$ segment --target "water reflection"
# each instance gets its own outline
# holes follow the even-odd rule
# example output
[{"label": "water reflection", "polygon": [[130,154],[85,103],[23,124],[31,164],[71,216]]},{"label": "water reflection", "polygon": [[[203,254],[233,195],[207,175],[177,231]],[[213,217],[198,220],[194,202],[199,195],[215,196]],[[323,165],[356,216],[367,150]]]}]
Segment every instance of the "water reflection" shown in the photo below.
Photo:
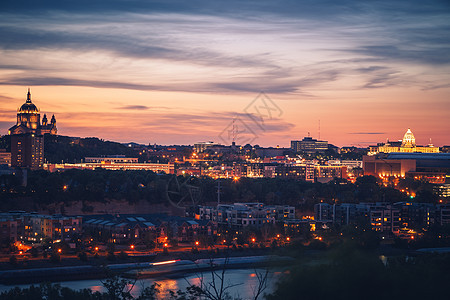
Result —
[{"label": "water reflection", "polygon": [[[142,290],[154,284],[155,282],[159,284],[160,293],[158,296],[159,299],[166,299],[171,291],[175,292],[179,290],[185,291],[188,286],[193,285],[209,284],[212,280],[212,276],[210,272],[206,272],[201,274],[189,274],[184,277],[170,278],[146,279],[138,280],[131,291],[131,294],[135,297],[139,296]],[[255,290],[258,285],[258,277],[256,273],[264,274],[265,269],[232,269],[225,272],[225,286],[231,286],[227,291],[233,297],[238,297],[244,299],[251,299]],[[105,292],[106,290],[103,286],[100,280],[83,280],[79,281],[74,281],[60,282],[61,286],[79,290],[79,289],[88,288],[95,292]],[[273,292],[276,282],[284,272],[283,268],[270,271],[268,275],[267,286],[265,293]],[[10,286],[0,285],[0,292],[7,291],[15,286]],[[19,287],[24,288],[31,286],[29,285],[19,285]]]}]

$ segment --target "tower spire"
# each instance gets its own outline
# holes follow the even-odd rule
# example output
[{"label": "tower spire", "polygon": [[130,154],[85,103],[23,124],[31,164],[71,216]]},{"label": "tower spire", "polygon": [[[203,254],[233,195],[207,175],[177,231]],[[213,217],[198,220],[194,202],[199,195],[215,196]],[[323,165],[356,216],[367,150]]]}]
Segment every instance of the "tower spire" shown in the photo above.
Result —
[{"label": "tower spire", "polygon": [[30,88],[28,88],[27,99],[26,103],[27,101],[27,103],[31,103],[31,95]]}]

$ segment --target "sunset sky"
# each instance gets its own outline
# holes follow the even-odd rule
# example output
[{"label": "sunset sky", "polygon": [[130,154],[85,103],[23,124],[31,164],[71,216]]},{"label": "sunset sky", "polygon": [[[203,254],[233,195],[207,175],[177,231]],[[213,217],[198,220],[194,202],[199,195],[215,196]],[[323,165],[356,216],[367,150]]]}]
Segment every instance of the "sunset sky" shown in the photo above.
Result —
[{"label": "sunset sky", "polygon": [[290,141],[309,135],[318,138],[320,121],[320,138],[339,146],[365,146],[379,142],[401,139],[409,126],[413,132],[418,144],[428,144],[430,140],[437,146],[450,145],[450,4],[449,0],[369,1],[312,0],[308,1],[219,1],[205,0],[191,1],[99,0],[61,1],[5,1],[0,1],[0,134],[6,134],[9,127],[15,124],[17,108],[26,100],[27,88],[31,88],[32,98],[43,114],[56,116],[59,134],[84,137],[95,137],[122,142],[169,144],[192,144],[200,141],[231,142],[228,133],[234,118],[238,131],[245,130],[252,135],[252,144],[290,146]]}]

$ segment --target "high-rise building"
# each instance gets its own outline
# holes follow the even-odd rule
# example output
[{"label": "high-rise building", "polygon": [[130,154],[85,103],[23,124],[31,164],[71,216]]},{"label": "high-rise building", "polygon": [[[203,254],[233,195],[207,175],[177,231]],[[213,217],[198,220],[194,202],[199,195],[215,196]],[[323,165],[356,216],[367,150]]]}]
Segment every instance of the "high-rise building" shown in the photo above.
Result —
[{"label": "high-rise building", "polygon": [[45,113],[41,124],[40,116],[40,112],[36,105],[32,103],[30,90],[28,90],[27,99],[25,103],[18,109],[17,116],[17,123],[9,129],[8,134],[11,135],[11,166],[18,167],[36,169],[42,168],[44,157],[44,134],[57,134],[56,121],[54,115],[53,115],[49,124]]},{"label": "high-rise building", "polygon": [[308,136],[309,137],[305,137],[300,141],[291,141],[291,147],[292,151],[296,152],[315,153],[317,152],[322,153],[328,150],[328,142],[319,140],[313,138]]},{"label": "high-rise building", "polygon": [[39,169],[43,167],[44,153],[44,139],[43,135],[32,133],[26,133],[20,134],[11,135],[11,167],[17,167],[35,169]]}]

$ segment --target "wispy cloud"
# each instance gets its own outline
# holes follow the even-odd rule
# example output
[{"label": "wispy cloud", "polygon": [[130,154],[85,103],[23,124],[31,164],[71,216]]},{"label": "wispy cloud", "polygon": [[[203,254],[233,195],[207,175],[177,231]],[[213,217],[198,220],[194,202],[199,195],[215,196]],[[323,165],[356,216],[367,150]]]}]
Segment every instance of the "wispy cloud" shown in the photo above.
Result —
[{"label": "wispy cloud", "polygon": [[[112,0],[107,2],[95,0],[65,1],[48,0],[0,1],[0,84],[4,95],[17,95],[16,86],[36,86],[56,100],[54,93],[66,90],[93,93],[85,98],[80,92],[67,95],[72,100],[70,105],[60,100],[49,108],[60,112],[57,117],[62,130],[87,135],[109,133],[111,137],[124,135],[118,133],[128,124],[144,129],[147,136],[158,135],[161,139],[186,140],[201,136],[214,137],[233,116],[233,107],[251,95],[264,91],[286,101],[285,119],[269,121],[267,135],[288,136],[295,130],[308,132],[314,119],[331,120],[336,135],[345,138],[357,134],[391,134],[391,129],[379,122],[374,111],[381,112],[373,103],[402,101],[409,104],[408,119],[414,119],[425,127],[437,121],[436,114],[445,115],[446,104],[437,110],[437,103],[446,103],[450,79],[450,5],[446,1],[434,0],[427,1],[413,0],[407,2],[385,0],[366,2],[346,0],[289,1],[247,1],[231,0],[224,2],[201,0],[188,1]],[[24,100],[1,97],[2,121],[14,118],[14,109]],[[403,112],[391,110],[386,118],[400,122]],[[89,109],[94,100],[104,111],[104,115],[94,113]],[[155,108],[159,105],[170,107],[170,117]],[[76,119],[65,114],[76,106],[79,113]],[[53,100],[43,100],[38,104],[44,110]],[[357,115],[359,124],[348,124],[341,120],[351,120]],[[112,93],[124,96],[109,104]],[[441,119],[438,128],[449,122]]]},{"label": "wispy cloud", "polygon": [[347,134],[358,135],[382,135],[387,133],[385,132],[351,132]]},{"label": "wispy cloud", "polygon": [[148,110],[150,107],[142,105],[127,105],[125,106],[117,107],[117,109],[132,110]]}]

